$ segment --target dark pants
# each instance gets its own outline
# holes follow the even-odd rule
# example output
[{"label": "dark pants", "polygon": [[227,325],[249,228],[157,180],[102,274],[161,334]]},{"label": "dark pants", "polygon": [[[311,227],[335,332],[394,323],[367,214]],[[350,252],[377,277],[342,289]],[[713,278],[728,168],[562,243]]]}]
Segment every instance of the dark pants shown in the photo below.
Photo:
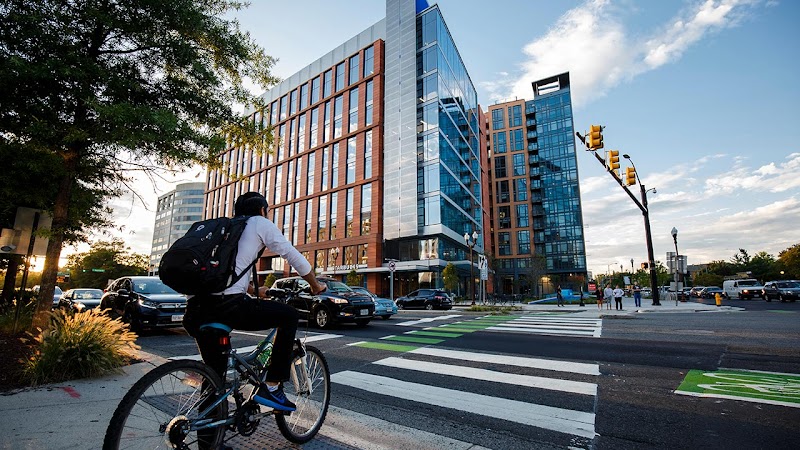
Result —
[{"label": "dark pants", "polygon": [[637,307],[641,307],[641,293],[637,292],[634,292],[634,296],[635,306]]},{"label": "dark pants", "polygon": [[271,354],[271,361],[266,377],[266,381],[277,382],[289,380],[292,348],[298,324],[298,314],[294,308],[283,303],[253,298],[244,294],[228,296],[196,296],[188,300],[187,310],[183,322],[184,328],[195,339],[204,362],[210,366],[224,379],[227,366],[227,360],[224,352],[220,347],[218,336],[213,333],[199,333],[199,327],[204,324],[215,322],[224,324],[234,329],[255,331],[278,328]]},{"label": "dark pants", "polygon": [[617,311],[618,310],[622,310],[622,297],[615,297],[615,302]]}]

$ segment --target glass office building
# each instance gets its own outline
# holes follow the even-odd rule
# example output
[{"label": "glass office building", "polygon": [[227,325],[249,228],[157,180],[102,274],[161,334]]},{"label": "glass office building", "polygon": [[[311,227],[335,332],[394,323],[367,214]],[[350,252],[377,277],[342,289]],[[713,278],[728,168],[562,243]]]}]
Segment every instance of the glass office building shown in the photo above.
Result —
[{"label": "glass office building", "polygon": [[[272,126],[277,141],[273,152],[258,155],[252,149],[232,147],[221,154],[222,168],[208,171],[205,217],[231,215],[235,197],[251,189],[265,193],[271,206],[270,217],[287,238],[306,256],[318,274],[342,279],[354,270],[371,291],[388,296],[391,275],[387,260],[395,260],[394,297],[421,287],[442,286],[441,271],[449,261],[457,265],[464,286],[470,273],[469,250],[462,235],[476,231],[482,236],[474,250],[483,252],[483,204],[479,158],[481,154],[477,95],[438,7],[422,1],[386,0],[386,18],[346,41],[262,95],[268,110],[251,112],[254,122]],[[273,273],[280,277],[292,273],[279,255],[265,253],[257,266],[261,275]]]},{"label": "glass office building", "polygon": [[[494,198],[492,221],[495,236],[493,253],[496,258],[496,288],[499,293],[550,293],[558,284],[576,289],[586,280],[586,259],[569,80],[569,73],[532,82],[534,97],[531,101],[518,100],[489,107],[487,118],[491,127],[491,175]],[[538,278],[538,282],[530,282],[530,278]]]},{"label": "glass office building", "polygon": [[157,203],[153,237],[148,271],[150,275],[158,275],[158,267],[162,256],[171,245],[188,231],[192,223],[202,220],[205,188],[205,182],[179,183],[174,190],[159,197]]}]

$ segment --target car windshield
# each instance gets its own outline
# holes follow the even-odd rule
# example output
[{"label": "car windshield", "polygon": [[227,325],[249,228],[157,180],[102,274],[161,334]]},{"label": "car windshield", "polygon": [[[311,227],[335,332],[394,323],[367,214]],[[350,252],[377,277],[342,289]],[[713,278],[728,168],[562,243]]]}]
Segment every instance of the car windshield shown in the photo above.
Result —
[{"label": "car windshield", "polygon": [[374,298],[376,295],[372,293],[365,288],[361,287],[351,287],[352,290],[359,293],[367,295]]},{"label": "car windshield", "polygon": [[134,292],[144,294],[177,294],[177,292],[171,288],[167,286],[159,279],[153,278],[155,279],[139,280],[133,280],[133,288]]},{"label": "car windshield", "polygon": [[332,292],[340,293],[345,292],[354,292],[351,288],[345,284],[341,282],[335,281],[329,281],[328,280],[324,281],[327,286],[327,289]]},{"label": "car windshield", "polygon": [[77,299],[101,299],[103,292],[99,289],[88,289],[86,290],[76,290],[73,297]]},{"label": "car windshield", "polygon": [[780,283],[776,283],[779,288],[795,288],[800,287],[800,284],[795,282],[784,282]]},{"label": "car windshield", "polygon": [[740,286],[755,286],[759,283],[755,280],[745,280],[743,281],[739,281],[738,284]]}]

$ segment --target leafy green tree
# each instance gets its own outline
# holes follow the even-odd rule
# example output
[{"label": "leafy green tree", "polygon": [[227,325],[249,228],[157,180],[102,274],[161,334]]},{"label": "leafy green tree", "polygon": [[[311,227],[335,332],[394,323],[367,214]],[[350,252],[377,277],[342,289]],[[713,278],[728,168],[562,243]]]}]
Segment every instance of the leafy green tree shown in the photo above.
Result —
[{"label": "leafy green tree", "polygon": [[194,164],[219,166],[218,155],[230,141],[263,152],[271,147],[271,129],[235,110],[237,103],[260,110],[264,105],[244,87],[243,80],[248,77],[265,88],[278,81],[269,73],[274,62],[230,16],[230,11],[240,9],[244,4],[233,0],[178,0],[163,2],[113,2],[46,0],[7,0],[0,5],[0,51],[3,56],[0,77],[0,154],[23,158],[47,177],[41,177],[33,203],[50,211],[52,216],[41,294],[32,327],[48,328],[50,303],[63,244],[83,239],[86,227],[108,225],[107,200],[118,195],[130,181],[131,170],[145,171],[150,175]]},{"label": "leafy green tree", "polygon": [[459,282],[457,271],[453,263],[448,263],[442,272],[443,283],[445,288],[448,292],[452,292],[456,290]]},{"label": "leafy green tree", "polygon": [[109,279],[115,279],[123,276],[142,275],[147,275],[149,258],[147,255],[132,253],[120,238],[116,238],[110,241],[100,241],[93,244],[88,252],[72,254],[68,258],[68,263],[66,267],[70,272],[70,287],[93,288],[106,288]]},{"label": "leafy green tree", "polygon": [[355,269],[353,269],[347,274],[346,279],[346,284],[349,286],[358,286],[362,285],[361,276],[357,273]]},{"label": "leafy green tree", "polygon": [[709,263],[706,268],[706,271],[723,277],[735,275],[738,271],[736,266],[734,264],[721,260],[716,260]]},{"label": "leafy green tree", "polygon": [[721,287],[724,280],[723,276],[710,272],[703,272],[696,275],[693,280],[695,286],[717,286]]},{"label": "leafy green tree", "polygon": [[788,279],[800,279],[800,242],[780,252],[777,261],[777,269],[784,272],[782,276]]},{"label": "leafy green tree", "polygon": [[779,273],[776,266],[776,261],[774,256],[762,251],[755,254],[751,259],[746,269],[750,271],[753,277],[760,280],[765,280],[774,279]]}]

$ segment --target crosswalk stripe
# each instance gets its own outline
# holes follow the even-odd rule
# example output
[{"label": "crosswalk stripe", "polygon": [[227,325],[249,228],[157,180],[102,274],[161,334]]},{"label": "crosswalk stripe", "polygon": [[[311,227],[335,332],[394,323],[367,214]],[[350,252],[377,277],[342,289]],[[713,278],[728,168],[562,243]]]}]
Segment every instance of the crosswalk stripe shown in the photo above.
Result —
[{"label": "crosswalk stripe", "polygon": [[491,363],[556,371],[590,375],[600,375],[599,364],[584,363],[535,358],[470,352],[427,347],[423,347],[409,351],[409,353],[454,359],[467,361]]},{"label": "crosswalk stripe", "polygon": [[591,383],[507,373],[464,366],[452,365],[393,357],[389,357],[374,363],[384,366],[459,377],[477,380],[482,380],[514,385],[586,395],[597,396],[597,384]]},{"label": "crosswalk stripe", "polygon": [[393,325],[402,326],[412,326],[431,322],[441,320],[445,320],[459,317],[462,315],[447,315],[443,316],[429,318],[425,318],[417,320],[396,323]]},{"label": "crosswalk stripe", "polygon": [[337,383],[372,392],[412,401],[458,410],[532,426],[589,438],[594,438],[595,414],[529,403],[415,383],[408,382],[386,377],[350,371],[332,374],[331,381]]},{"label": "crosswalk stripe", "polygon": [[[329,334],[318,334],[316,335],[309,335],[300,339],[306,343],[343,337],[343,335]],[[192,354],[194,355],[176,356],[168,358],[169,360],[186,359],[199,361],[203,358],[198,354]],[[237,353],[241,355],[250,353],[258,347],[254,344],[253,346],[239,347],[235,349]],[[267,333],[254,333],[234,330],[231,333],[261,337],[266,337]]]},{"label": "crosswalk stripe", "polygon": [[571,322],[581,322],[600,323],[602,319],[582,317],[576,317],[564,315],[552,315],[548,316],[534,315],[527,316],[522,316],[514,320],[545,320],[550,321],[567,320]]},{"label": "crosswalk stripe", "polygon": [[524,332],[549,335],[565,335],[588,336],[595,336],[596,332],[592,331],[572,330],[556,330],[549,327],[540,327],[536,329],[516,327],[491,327],[486,330],[501,331],[511,331]]}]

